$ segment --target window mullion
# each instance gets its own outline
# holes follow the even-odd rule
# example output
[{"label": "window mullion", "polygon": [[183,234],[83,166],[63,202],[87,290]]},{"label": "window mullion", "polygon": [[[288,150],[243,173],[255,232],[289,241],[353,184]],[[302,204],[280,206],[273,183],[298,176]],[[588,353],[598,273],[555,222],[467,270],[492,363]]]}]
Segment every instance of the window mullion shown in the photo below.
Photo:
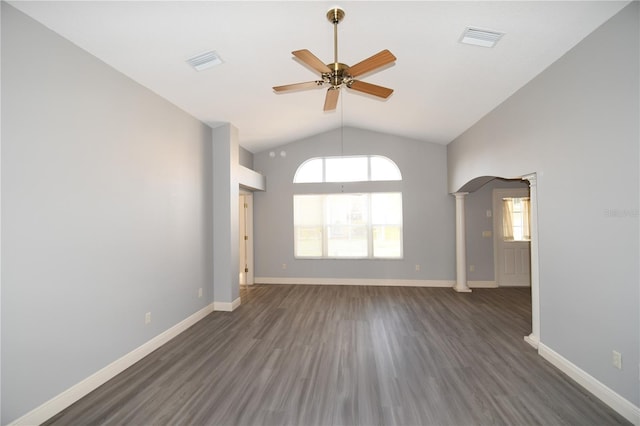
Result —
[{"label": "window mullion", "polygon": [[371,194],[367,194],[367,206],[368,210],[367,215],[367,232],[368,258],[373,258],[373,241],[372,212],[372,199]]},{"label": "window mullion", "polygon": [[322,181],[323,183],[326,182],[326,159],[324,158],[322,158]]},{"label": "window mullion", "polygon": [[322,245],[322,257],[327,259],[328,255],[328,233],[327,212],[327,196],[323,194],[322,199],[323,212],[322,217],[323,226]]}]

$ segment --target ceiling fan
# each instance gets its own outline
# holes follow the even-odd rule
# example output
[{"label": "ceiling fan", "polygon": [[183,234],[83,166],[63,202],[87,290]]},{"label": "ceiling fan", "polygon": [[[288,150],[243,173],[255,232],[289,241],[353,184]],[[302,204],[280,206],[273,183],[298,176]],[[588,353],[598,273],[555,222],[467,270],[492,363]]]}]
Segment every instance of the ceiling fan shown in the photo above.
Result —
[{"label": "ceiling fan", "polygon": [[395,61],[396,57],[388,50],[384,50],[352,66],[348,66],[338,61],[338,50],[337,27],[346,14],[341,8],[336,7],[329,10],[326,15],[328,20],[334,25],[334,63],[325,64],[308,50],[304,49],[291,52],[294,56],[307,65],[321,74],[321,80],[272,87],[275,92],[283,92],[307,89],[328,85],[324,107],[324,111],[336,110],[340,88],[344,86],[350,89],[386,99],[393,93],[392,89],[354,79]]}]

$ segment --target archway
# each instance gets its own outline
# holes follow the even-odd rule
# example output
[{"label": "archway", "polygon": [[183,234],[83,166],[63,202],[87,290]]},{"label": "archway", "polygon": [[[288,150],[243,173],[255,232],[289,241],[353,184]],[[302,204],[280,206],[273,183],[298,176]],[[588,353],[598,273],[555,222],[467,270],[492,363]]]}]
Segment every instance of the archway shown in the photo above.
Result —
[{"label": "archway", "polygon": [[466,251],[465,208],[464,200],[469,193],[476,192],[485,185],[497,178],[508,179],[520,179],[528,182],[530,202],[530,232],[531,236],[530,253],[531,277],[532,329],[531,333],[524,337],[525,341],[537,349],[540,339],[540,314],[538,240],[538,223],[537,206],[538,200],[536,172],[525,175],[514,177],[483,176],[475,178],[466,183],[453,194],[456,198],[456,286],[453,288],[457,291],[470,291],[467,282],[466,272],[467,268],[466,261]]}]

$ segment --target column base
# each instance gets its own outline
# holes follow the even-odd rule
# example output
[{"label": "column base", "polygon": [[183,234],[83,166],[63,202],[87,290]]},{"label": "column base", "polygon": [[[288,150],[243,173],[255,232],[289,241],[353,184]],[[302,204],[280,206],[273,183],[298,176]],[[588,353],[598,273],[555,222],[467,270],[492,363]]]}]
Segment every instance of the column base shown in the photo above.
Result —
[{"label": "column base", "polygon": [[533,348],[538,349],[539,343],[539,338],[532,333],[533,334],[527,335],[529,336],[524,336],[524,341],[526,342],[533,347]]},{"label": "column base", "polygon": [[461,287],[455,286],[453,287],[454,291],[461,293],[469,293],[473,291],[470,288],[466,287]]}]

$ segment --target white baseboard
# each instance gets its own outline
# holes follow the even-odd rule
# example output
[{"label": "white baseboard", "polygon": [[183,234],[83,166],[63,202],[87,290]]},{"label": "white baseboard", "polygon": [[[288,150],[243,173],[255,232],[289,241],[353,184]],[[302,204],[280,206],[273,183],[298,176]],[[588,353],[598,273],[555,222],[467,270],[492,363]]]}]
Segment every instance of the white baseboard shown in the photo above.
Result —
[{"label": "white baseboard", "polygon": [[469,288],[498,288],[496,281],[468,281],[467,284]]},{"label": "white baseboard", "polygon": [[538,336],[537,336],[532,333],[524,337],[524,341],[526,342],[533,347],[533,348],[538,349],[539,345],[539,340]]},{"label": "white baseboard", "polygon": [[610,407],[635,425],[640,426],[640,408],[617,393],[577,366],[539,341],[538,346],[539,354],[583,387]]},{"label": "white baseboard", "polygon": [[[256,277],[253,281],[257,284],[291,284],[314,285],[359,285],[382,286],[430,287],[452,287],[456,284],[455,280],[420,280],[398,279],[365,279],[343,278],[301,278],[279,277]],[[468,288],[498,288],[496,281],[468,281]]]},{"label": "white baseboard", "polygon": [[241,304],[241,300],[239,296],[232,302],[213,302],[213,310],[216,311],[221,311],[230,312],[236,309]]},{"label": "white baseboard", "polygon": [[419,280],[397,279],[370,279],[348,278],[315,278],[267,277],[257,277],[253,280],[257,284],[291,284],[314,285],[342,285],[365,286],[385,286],[408,287],[453,287],[456,281],[450,280]]},{"label": "white baseboard", "polygon": [[19,425],[39,425],[74,403],[163,345],[205,317],[214,310],[211,304],[197,312],[115,361],[31,411],[11,423],[10,426]]}]

